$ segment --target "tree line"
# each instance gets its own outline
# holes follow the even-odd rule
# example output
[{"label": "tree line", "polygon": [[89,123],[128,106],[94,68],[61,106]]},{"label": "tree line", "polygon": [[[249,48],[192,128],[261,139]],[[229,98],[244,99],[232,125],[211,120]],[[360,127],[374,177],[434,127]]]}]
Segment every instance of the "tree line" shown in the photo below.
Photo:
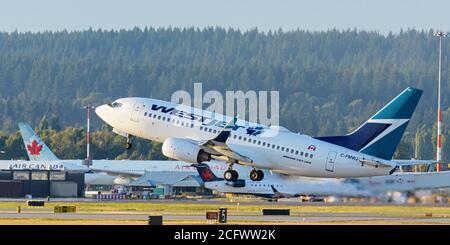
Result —
[{"label": "tree line", "polygon": [[[295,132],[318,136],[345,134],[355,129],[385,104],[409,85],[425,90],[422,98],[396,153],[396,157],[405,158],[416,157],[424,159],[434,158],[436,143],[435,123],[436,117],[438,42],[432,36],[433,30],[409,30],[384,35],[374,32],[354,30],[305,31],[301,30],[260,32],[256,29],[245,31],[213,27],[201,29],[195,28],[137,28],[129,30],[100,30],[45,32],[34,33],[0,32],[0,149],[5,152],[0,157],[4,159],[25,157],[20,153],[16,123],[24,121],[38,127],[45,115],[48,125],[39,131],[61,158],[84,158],[83,128],[86,112],[81,108],[88,104],[96,105],[112,101],[119,97],[138,96],[169,100],[173,92],[182,89],[192,92],[194,82],[202,82],[204,90],[216,90],[223,92],[230,90],[277,90],[280,94],[280,124]],[[145,141],[139,141],[140,146],[130,152],[122,149],[123,139],[110,133],[99,118],[93,117],[93,150],[98,158],[110,158],[159,159],[161,155],[153,150],[161,146]],[[450,67],[447,55],[450,49],[450,42],[443,41],[443,78],[444,160],[450,160],[449,147],[445,142],[450,128],[446,126],[450,111],[449,102],[450,86],[445,85]]]}]

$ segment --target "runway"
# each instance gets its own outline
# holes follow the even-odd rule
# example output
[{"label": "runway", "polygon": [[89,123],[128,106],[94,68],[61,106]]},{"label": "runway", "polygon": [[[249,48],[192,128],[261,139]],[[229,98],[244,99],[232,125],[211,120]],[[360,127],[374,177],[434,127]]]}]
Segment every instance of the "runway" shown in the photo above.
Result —
[{"label": "runway", "polygon": [[[275,215],[271,215],[265,216],[259,213],[228,214],[228,221],[232,223],[235,222],[253,222],[257,223],[266,222],[293,223],[318,223],[329,224],[335,223],[337,224],[349,222],[371,222],[394,223],[423,223],[446,224],[450,224],[450,217],[444,216],[433,217],[419,216],[413,216],[397,215],[397,216],[367,213],[293,213],[289,216]],[[47,219],[70,220],[112,220],[119,221],[123,220],[132,221],[142,221],[144,224],[148,219],[148,215],[157,215],[154,213],[134,213],[136,212],[125,213],[54,213],[48,210],[32,211],[28,211],[20,213],[2,210],[0,213],[0,219]],[[206,221],[205,215],[199,214],[167,214],[162,216],[165,221],[181,221],[185,222],[192,221]]]},{"label": "runway", "polygon": [[[450,206],[446,204],[436,204],[424,205],[402,204],[346,203],[333,204],[329,203],[302,203],[291,201],[268,202],[255,199],[248,200],[200,199],[143,200],[115,200],[77,199],[51,199],[51,201],[45,201],[45,208],[28,208],[24,199],[0,199],[0,224],[20,224],[24,223],[41,224],[59,224],[58,222],[65,224],[84,224],[83,222],[91,224],[147,224],[149,215],[162,215],[165,224],[207,224],[206,211],[217,211],[221,208],[228,208],[228,223],[233,224],[450,224]],[[72,205],[77,207],[76,213],[54,213],[53,207],[58,205]],[[290,209],[290,215],[263,215],[262,209]],[[17,206],[21,206],[21,213],[17,212]]]}]

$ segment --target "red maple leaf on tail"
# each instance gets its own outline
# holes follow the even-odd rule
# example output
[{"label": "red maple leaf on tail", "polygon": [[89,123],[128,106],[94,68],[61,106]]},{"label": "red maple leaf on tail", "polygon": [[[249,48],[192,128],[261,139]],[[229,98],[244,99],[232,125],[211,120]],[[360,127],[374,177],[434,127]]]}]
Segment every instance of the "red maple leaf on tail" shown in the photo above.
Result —
[{"label": "red maple leaf on tail", "polygon": [[204,180],[209,181],[211,181],[213,178],[213,176],[209,169],[204,169],[201,173],[201,174],[204,179]]},{"label": "red maple leaf on tail", "polygon": [[33,140],[31,144],[32,145],[27,145],[27,149],[31,156],[32,155],[39,155],[42,150],[43,146],[44,145],[39,145],[36,140]]}]

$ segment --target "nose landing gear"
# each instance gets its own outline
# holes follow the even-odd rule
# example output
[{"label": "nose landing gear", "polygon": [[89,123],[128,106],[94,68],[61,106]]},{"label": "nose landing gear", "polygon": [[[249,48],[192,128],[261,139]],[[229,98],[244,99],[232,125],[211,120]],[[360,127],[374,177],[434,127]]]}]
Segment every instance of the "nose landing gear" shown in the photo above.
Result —
[{"label": "nose landing gear", "polygon": [[127,136],[127,141],[125,145],[125,149],[131,149],[132,147],[132,140],[131,136]]}]

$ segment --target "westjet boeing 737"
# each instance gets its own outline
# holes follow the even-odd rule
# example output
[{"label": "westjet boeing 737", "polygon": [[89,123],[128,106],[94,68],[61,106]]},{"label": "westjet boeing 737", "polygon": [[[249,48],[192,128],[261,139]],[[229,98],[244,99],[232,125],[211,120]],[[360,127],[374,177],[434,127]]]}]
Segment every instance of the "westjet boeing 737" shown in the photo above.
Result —
[{"label": "westjet boeing 737", "polygon": [[245,121],[192,107],[148,98],[122,98],[110,103],[96,108],[96,114],[108,124],[112,126],[114,132],[127,137],[127,148],[131,147],[131,137],[135,136],[163,143],[162,153],[170,158],[192,163],[200,163],[209,161],[213,158],[224,160],[228,163],[228,169],[224,174],[225,180],[232,181],[239,179],[237,171],[233,170],[233,164],[240,164],[254,167],[250,174],[250,180],[261,181],[264,176],[263,168],[286,174],[313,177],[330,177],[341,178],[375,176],[392,174],[399,165],[405,165],[431,163],[431,161],[390,160],[399,142],[418,103],[423,91],[415,88],[409,87],[400,94],[352,133],[343,136],[315,137],[294,133],[282,127],[270,127]]},{"label": "westjet boeing 737", "polygon": [[[28,155],[31,161],[0,161],[0,169],[27,169],[66,170],[88,172],[94,172],[85,175],[85,183],[89,184],[101,181],[111,184],[125,184],[149,171],[161,171],[182,172],[195,174],[195,167],[204,182],[206,188],[226,193],[248,194],[266,197],[274,199],[304,195],[325,196],[329,195],[338,196],[368,196],[387,191],[411,191],[422,189],[444,188],[450,186],[450,172],[430,173],[395,173],[390,176],[381,176],[352,179],[312,178],[272,173],[266,170],[264,172],[267,177],[262,181],[252,181],[246,177],[233,181],[226,181],[215,176],[222,175],[228,169],[224,161],[212,161],[207,164],[190,164],[179,161],[141,161],[119,160],[93,160],[91,168],[84,166],[82,160],[59,160],[37,134],[26,123],[18,123]],[[239,165],[234,167],[240,172],[248,174],[253,168]],[[111,174],[106,175],[101,173]]]}]

